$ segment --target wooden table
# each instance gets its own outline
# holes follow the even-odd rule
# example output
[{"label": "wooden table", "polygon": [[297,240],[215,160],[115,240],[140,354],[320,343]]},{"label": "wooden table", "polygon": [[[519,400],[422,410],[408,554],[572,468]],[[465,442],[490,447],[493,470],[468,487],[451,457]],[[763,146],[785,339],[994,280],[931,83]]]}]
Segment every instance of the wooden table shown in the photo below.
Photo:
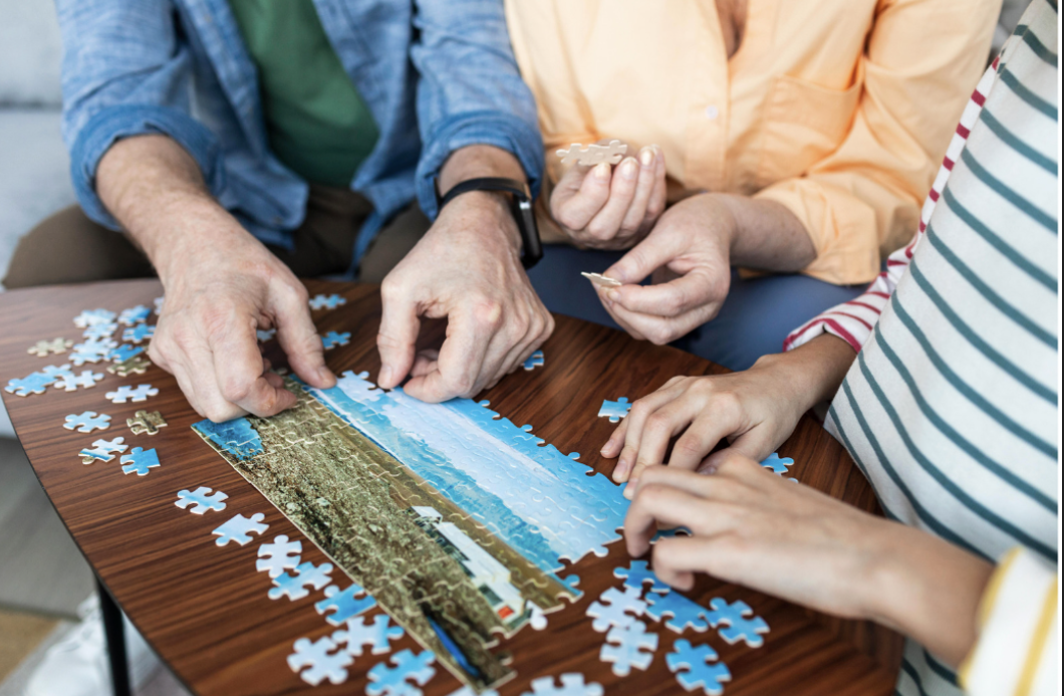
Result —
[{"label": "wooden table", "polygon": [[[313,609],[314,596],[295,602],[268,600],[268,576],[253,571],[257,545],[217,547],[210,532],[222,521],[212,514],[195,516],[174,506],[176,491],[201,484],[229,493],[226,516],[266,509],[270,533],[302,538],[298,530],[189,428],[197,417],[171,376],[153,365],[145,375],[110,376],[94,388],[21,397],[2,395],[20,439],[44,489],[102,583],[165,662],[192,692],[205,696],[362,693],[366,671],[384,657],[357,657],[345,685],[310,687],[288,668],[286,659],[296,638],[328,635],[333,631]],[[637,342],[616,331],[558,315],[556,332],[544,347],[546,365],[531,372],[519,370],[480,397],[517,424],[534,423],[535,433],[565,452],[579,451],[583,463],[608,474],[614,465],[596,453],[614,427],[596,415],[603,398],[639,398],[676,374],[714,374],[725,370],[679,350]],[[683,634],[694,643],[709,642],[734,675],[726,694],[891,694],[900,657],[900,637],[874,625],[833,619],[746,589],[703,576],[690,596],[704,604],[713,596],[744,600],[772,626],[763,648],[726,645],[715,632]],[[649,670],[619,679],[598,656],[605,636],[593,631],[584,611],[607,587],[619,585],[611,570],[630,561],[621,543],[614,543],[606,559],[589,555],[571,569],[581,577],[582,600],[549,617],[549,627],[540,633],[527,627],[499,647],[513,653],[517,677],[499,690],[505,696],[522,694],[535,677],[575,671],[604,686],[606,694],[685,694],[665,665],[664,655],[679,636],[656,622],[649,625],[662,639]],[[25,376],[47,364],[64,364],[63,356],[34,357],[26,349],[40,339],[81,338],[71,319],[84,309],[105,308],[115,311],[150,302],[162,292],[156,281],[130,281],[10,292],[0,296],[0,381]],[[876,510],[873,493],[842,447],[808,415],[778,452],[797,461],[792,473],[801,481],[867,510]],[[352,331],[352,343],[327,353],[332,370],[379,370],[375,341],[380,312],[378,287],[307,281],[310,293],[337,292],[348,298],[347,306],[314,314],[320,331]],[[130,446],[156,447],[163,465],[146,476],[122,476],[116,461],[83,466],[76,453],[95,439],[122,435]],[[113,418],[109,431],[84,434],[63,429],[64,415],[86,411],[108,412]],[[153,437],[132,435],[124,421],[141,407],[161,411],[170,425]],[[152,383],[160,394],[144,403],[110,404],[103,395],[118,385]],[[430,696],[449,694],[460,685],[443,669],[423,689]],[[303,560],[326,561],[324,554],[305,543]],[[409,635],[393,644],[393,650],[418,647]],[[273,341],[269,355],[276,365],[284,362]],[[103,372],[103,363],[83,367]]]}]

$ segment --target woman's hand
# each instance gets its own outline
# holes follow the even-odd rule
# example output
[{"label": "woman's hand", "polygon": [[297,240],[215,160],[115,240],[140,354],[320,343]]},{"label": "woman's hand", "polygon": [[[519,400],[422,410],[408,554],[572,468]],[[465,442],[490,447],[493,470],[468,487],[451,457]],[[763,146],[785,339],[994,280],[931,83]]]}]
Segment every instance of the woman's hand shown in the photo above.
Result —
[{"label": "woman's hand", "polygon": [[663,527],[687,526],[693,536],[661,539],[653,547],[653,568],[660,580],[680,589],[691,589],[696,571],[707,573],[728,582],[741,584],[817,610],[848,618],[871,619],[903,631],[954,666],[967,654],[976,637],[975,612],[993,567],[989,563],[922,531],[867,514],[811,488],[772,474],[752,459],[731,452],[719,460],[712,475],[705,476],[669,467],[651,467],[641,478],[625,524],[627,550],[634,558],[645,554],[659,525]]},{"label": "woman's hand", "polygon": [[648,233],[664,210],[666,195],[664,155],[656,145],[642,148],[637,158],[627,157],[613,168],[605,162],[593,167],[576,164],[563,176],[551,194],[550,207],[553,218],[577,246],[601,249],[622,249],[631,247]]},{"label": "woman's hand", "polygon": [[[655,392],[636,401],[629,412],[602,449],[602,455],[608,458],[620,455],[612,477],[618,482],[630,481],[625,493],[629,497],[647,466],[663,464],[670,440],[679,434],[668,463],[673,468],[695,470],[702,466],[709,466],[736,452],[759,462],[776,449],[793,431],[802,415],[815,404],[832,396],[855,355],[847,343],[829,335],[824,335],[789,353],[765,356],[747,371],[715,376],[695,377],[675,377]],[[725,438],[731,443],[729,448],[706,457]]]}]

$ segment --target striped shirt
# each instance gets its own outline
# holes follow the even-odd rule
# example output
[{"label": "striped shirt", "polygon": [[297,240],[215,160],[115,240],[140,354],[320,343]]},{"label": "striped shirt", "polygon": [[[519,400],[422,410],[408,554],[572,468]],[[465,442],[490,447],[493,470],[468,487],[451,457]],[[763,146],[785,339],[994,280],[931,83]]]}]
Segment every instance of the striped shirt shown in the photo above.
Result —
[{"label": "striped shirt", "polygon": [[871,482],[887,516],[936,535],[997,565],[977,618],[981,634],[957,674],[916,643],[908,643],[896,691],[907,696],[1039,694],[1059,693],[1060,631],[1057,607],[1058,355],[1058,207],[1057,8],[1052,0],[1034,0],[1006,47],[979,84],[964,113],[923,210],[921,226],[912,244],[891,256],[886,269],[861,297],[825,312],[791,334],[784,348],[791,349],[827,332],[845,340],[859,353],[830,409],[826,426],[846,447]]}]

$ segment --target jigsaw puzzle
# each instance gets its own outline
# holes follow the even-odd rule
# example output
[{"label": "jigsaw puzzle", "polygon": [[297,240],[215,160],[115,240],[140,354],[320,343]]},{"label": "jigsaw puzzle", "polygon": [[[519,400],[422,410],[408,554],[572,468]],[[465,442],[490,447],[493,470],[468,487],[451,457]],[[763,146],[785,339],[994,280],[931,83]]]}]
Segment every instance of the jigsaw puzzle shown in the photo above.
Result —
[{"label": "jigsaw puzzle", "polygon": [[130,328],[125,329],[122,335],[122,340],[129,343],[139,344],[143,341],[153,337],[155,329],[154,325],[138,324]]},{"label": "jigsaw puzzle", "polygon": [[274,586],[268,592],[268,597],[274,601],[286,595],[291,602],[309,596],[308,586],[316,590],[320,590],[331,582],[330,575],[333,569],[332,563],[325,563],[316,566],[313,562],[305,562],[298,565],[294,570],[294,574],[285,572],[273,579]]},{"label": "jigsaw puzzle", "polygon": [[118,376],[123,377],[133,374],[144,374],[151,364],[144,356],[135,355],[121,362],[107,367],[107,371]]},{"label": "jigsaw puzzle", "polygon": [[69,392],[76,391],[79,387],[85,389],[93,387],[105,377],[102,373],[94,373],[90,370],[84,370],[78,375],[70,373],[60,378],[54,383],[54,387]]},{"label": "jigsaw puzzle", "polygon": [[767,623],[761,617],[753,616],[753,610],[744,602],[739,600],[730,604],[722,598],[713,598],[710,603],[711,611],[705,615],[711,627],[725,626],[717,631],[722,638],[730,644],[734,644],[741,640],[745,642],[750,648],[757,648],[762,646],[764,642],[763,634],[768,633],[770,629]]},{"label": "jigsaw puzzle", "polygon": [[699,632],[705,632],[709,627],[705,617],[707,612],[705,608],[676,591],[663,595],[651,593],[647,594],[647,600],[650,605],[646,610],[646,614],[655,620],[660,621],[667,617],[671,617],[664,622],[666,626],[679,634],[689,627]]},{"label": "jigsaw puzzle", "polygon": [[125,326],[130,327],[147,321],[151,313],[151,309],[143,305],[138,305],[132,308],[126,309],[119,313],[118,318],[118,322]]},{"label": "jigsaw puzzle", "polygon": [[96,429],[101,430],[106,430],[110,424],[111,416],[104,414],[98,414],[93,411],[86,411],[80,414],[72,414],[65,417],[64,428],[71,430],[77,429],[77,432],[85,433],[89,433]]},{"label": "jigsaw puzzle", "polygon": [[326,599],[315,603],[315,609],[320,614],[324,614],[328,623],[335,626],[341,626],[350,619],[363,613],[376,606],[376,600],[370,595],[359,597],[367,592],[359,585],[354,583],[341,592],[336,585],[331,585],[325,589]]},{"label": "jigsaw puzzle", "polygon": [[287,657],[288,666],[310,685],[316,686],[327,678],[332,684],[340,684],[347,680],[348,673],[345,668],[353,663],[352,657],[345,651],[339,650],[337,645],[328,637],[323,637],[313,643],[307,638],[298,639],[293,646],[295,652]]},{"label": "jigsaw puzzle", "polygon": [[81,366],[89,362],[94,363],[99,362],[108,358],[114,348],[118,345],[115,341],[107,339],[102,339],[97,341],[87,341],[73,346],[73,350],[68,357],[75,366]]},{"label": "jigsaw puzzle", "polygon": [[190,510],[193,514],[202,515],[211,510],[218,511],[224,510],[227,506],[225,501],[229,496],[221,491],[212,492],[210,487],[200,486],[194,491],[182,490],[177,493],[178,499],[175,503],[177,507]]},{"label": "jigsaw puzzle", "polygon": [[128,401],[137,402],[141,402],[146,401],[149,396],[155,396],[159,394],[158,389],[154,388],[149,384],[144,385],[139,385],[135,388],[128,386],[121,386],[115,391],[106,393],[106,398],[117,404],[124,404]]},{"label": "jigsaw puzzle", "polygon": [[672,652],[666,654],[666,661],[670,671],[677,673],[677,680],[688,692],[701,687],[707,696],[720,696],[723,692],[722,683],[731,680],[731,673],[723,662],[716,662],[718,655],[709,645],[702,645],[693,648],[689,641],[683,639],[675,641]]},{"label": "jigsaw puzzle", "polygon": [[110,339],[119,326],[115,323],[100,323],[91,325],[83,331],[83,337],[91,342],[98,342]]},{"label": "jigsaw puzzle", "polygon": [[523,362],[523,369],[526,371],[531,371],[536,368],[534,367],[543,366],[545,362],[543,350],[536,350]]},{"label": "jigsaw puzzle", "polygon": [[624,677],[630,673],[632,667],[645,671],[652,661],[654,653],[658,646],[659,638],[657,634],[646,632],[646,625],[640,621],[635,621],[627,627],[613,626],[607,635],[607,642],[600,650],[601,661],[612,663],[612,670],[615,675]]},{"label": "jigsaw puzzle", "polygon": [[581,275],[589,280],[595,285],[606,288],[613,288],[620,287],[624,284],[621,281],[596,273],[581,272]]},{"label": "jigsaw puzzle", "polygon": [[161,316],[163,311],[164,301],[165,301],[164,297],[158,297],[153,300],[154,309],[155,315]]},{"label": "jigsaw puzzle", "polygon": [[577,673],[565,673],[560,676],[561,686],[557,686],[554,678],[550,676],[538,678],[531,681],[532,692],[524,692],[521,696],[603,696],[604,691],[601,685],[596,683],[585,684],[584,675]]},{"label": "jigsaw puzzle", "polygon": [[649,570],[647,561],[631,561],[628,568],[621,567],[615,568],[613,573],[615,577],[624,579],[624,587],[629,588],[635,588],[642,591],[645,584],[650,584],[650,591],[663,594],[668,593],[671,588],[657,578],[653,571]]},{"label": "jigsaw puzzle", "polygon": [[61,354],[66,352],[73,345],[73,341],[59,337],[50,341],[44,340],[38,341],[35,345],[30,347],[27,351],[30,355],[35,355],[39,357],[46,357],[51,354]]},{"label": "jigsaw puzzle", "polygon": [[252,541],[250,534],[261,534],[265,532],[269,525],[262,522],[264,518],[264,513],[254,513],[249,519],[240,513],[236,515],[211,532],[219,537],[216,541],[216,546],[226,546],[232,540],[242,546]]},{"label": "jigsaw puzzle", "polygon": [[265,330],[260,329],[256,331],[257,340],[261,342],[267,342],[273,339],[277,332],[278,331],[272,328]]},{"label": "jigsaw puzzle", "polygon": [[103,309],[97,309],[95,310],[84,310],[73,320],[76,327],[81,329],[85,329],[92,325],[113,323],[116,317],[116,313]]},{"label": "jigsaw puzzle", "polygon": [[636,617],[643,615],[648,604],[641,599],[642,588],[627,588],[622,592],[616,588],[610,587],[602,594],[599,601],[592,602],[586,611],[586,615],[593,618],[592,628],[600,633],[608,631],[612,627],[626,628],[634,624]]},{"label": "jigsaw puzzle", "polygon": [[332,310],[338,307],[346,304],[347,300],[339,295],[333,294],[327,296],[323,294],[319,294],[309,300],[309,305],[312,310],[318,310],[325,309]]},{"label": "jigsaw puzzle", "polygon": [[107,356],[113,363],[124,363],[144,352],[145,348],[142,346],[132,346],[127,344],[123,344],[112,350]]},{"label": "jigsaw puzzle", "polygon": [[149,469],[159,467],[160,463],[155,449],[145,450],[140,447],[134,447],[129,454],[125,454],[120,457],[123,473],[128,474],[136,472],[139,476],[145,476],[149,474]]},{"label": "jigsaw puzzle", "polygon": [[328,333],[321,337],[324,350],[328,351],[338,346],[344,346],[348,344],[351,336],[350,332],[345,332],[339,333],[335,331],[329,331]]},{"label": "jigsaw puzzle", "polygon": [[300,564],[300,555],[302,551],[302,543],[298,541],[289,541],[288,535],[277,535],[273,542],[261,544],[257,552],[256,571],[261,572],[267,572],[271,579],[278,577],[290,569],[296,569]]},{"label": "jigsaw puzzle", "polygon": [[135,412],[134,417],[127,419],[127,425],[134,435],[138,435],[145,434],[151,436],[158,433],[159,429],[168,425],[159,411],[149,412],[143,410],[139,410]]},{"label": "jigsaw puzzle", "polygon": [[378,614],[371,619],[363,616],[358,622],[352,619],[346,622],[346,627],[333,633],[332,640],[338,644],[344,645],[347,652],[353,656],[361,656],[365,648],[369,648],[372,655],[386,654],[391,651],[390,641],[399,640],[406,634],[401,626],[390,626],[390,617],[385,614]]},{"label": "jigsaw puzzle", "polygon": [[81,450],[79,454],[81,456],[83,464],[88,465],[96,461],[101,461],[108,462],[114,459],[114,455],[125,451],[128,446],[124,444],[124,437],[117,437],[110,441],[101,439],[94,442],[92,448],[86,448]]},{"label": "jigsaw puzzle", "polygon": [[611,423],[617,423],[627,415],[631,408],[631,404],[628,401],[627,397],[621,397],[616,401],[604,400],[597,417],[607,417]]},{"label": "jigsaw puzzle", "polygon": [[576,143],[571,144],[568,150],[560,149],[556,151],[557,156],[561,158],[562,164],[571,164],[575,163],[585,166],[594,166],[603,162],[613,165],[619,163],[627,152],[627,145],[618,140],[614,139],[605,144],[591,144],[587,148],[583,148],[582,144]]},{"label": "jigsaw puzzle", "polygon": [[32,394],[43,394],[49,386],[53,384],[59,379],[63,379],[74,374],[69,371],[69,363],[60,367],[48,366],[41,370],[33,373],[24,378],[17,378],[9,380],[8,384],[5,388],[6,392],[22,397]]},{"label": "jigsaw puzzle", "polygon": [[408,682],[413,682],[422,687],[435,675],[435,669],[431,666],[436,659],[432,651],[424,651],[416,655],[407,648],[392,655],[390,661],[393,666],[389,666],[388,662],[382,662],[374,666],[367,674],[370,683],[366,688],[366,695],[371,696],[421,696],[422,692]]}]

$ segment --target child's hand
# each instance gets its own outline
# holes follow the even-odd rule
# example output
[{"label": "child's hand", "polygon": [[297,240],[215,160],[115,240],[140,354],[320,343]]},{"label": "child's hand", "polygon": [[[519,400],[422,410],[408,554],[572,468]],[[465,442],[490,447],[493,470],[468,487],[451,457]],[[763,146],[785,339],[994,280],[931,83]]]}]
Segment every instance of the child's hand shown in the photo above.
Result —
[{"label": "child's hand", "polygon": [[561,179],[551,194],[550,207],[553,218],[578,246],[602,249],[621,249],[630,247],[647,234],[665,208],[666,194],[664,155],[656,145],[642,148],[637,158],[628,156],[613,168],[606,162],[592,167],[575,164]]}]

